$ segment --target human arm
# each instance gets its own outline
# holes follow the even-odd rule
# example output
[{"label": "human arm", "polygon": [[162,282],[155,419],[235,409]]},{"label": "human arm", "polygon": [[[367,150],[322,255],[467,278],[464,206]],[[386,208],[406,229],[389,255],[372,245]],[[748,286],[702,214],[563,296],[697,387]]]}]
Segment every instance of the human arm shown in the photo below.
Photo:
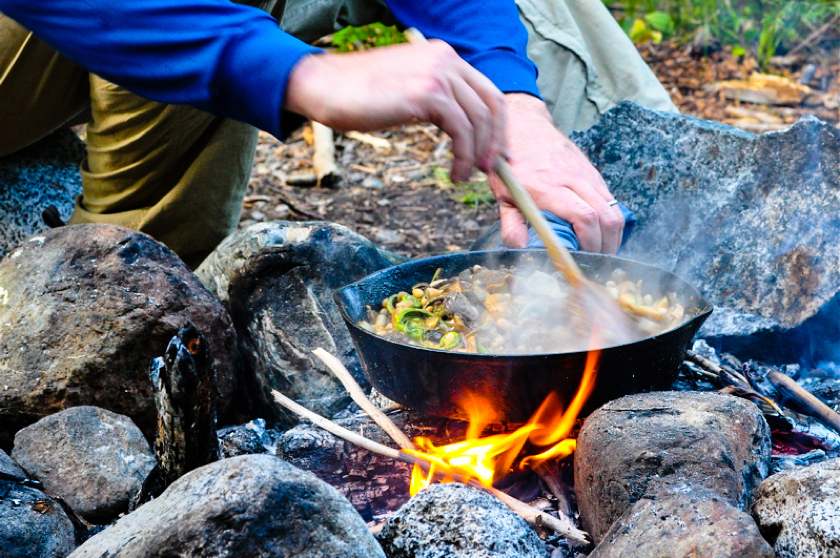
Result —
[{"label": "human arm", "polygon": [[[418,3],[412,0],[386,0],[396,16],[403,24],[418,28],[425,36],[439,38],[451,44],[467,61],[486,75],[505,93],[507,141],[513,170],[541,208],[573,224],[582,250],[613,253],[619,248],[624,220],[618,207],[607,205],[613,198],[599,173],[576,146],[555,128],[545,105],[538,97],[535,67],[526,56],[527,32],[519,20],[517,8],[512,0],[494,0],[478,1],[442,0],[432,3]],[[503,240],[508,247],[524,247],[528,237],[524,219],[511,203],[510,197],[498,177],[491,174],[489,182],[499,203]]]},{"label": "human arm", "polygon": [[190,105],[211,113],[247,122],[278,136],[284,135],[282,107],[289,73],[302,57],[320,51],[281,31],[273,18],[261,10],[225,0],[139,0],[125,1],[95,0],[0,0],[0,12],[15,20],[79,65],[144,97],[159,102]]},{"label": "human arm", "polygon": [[[325,55],[280,30],[275,20],[262,11],[225,0],[134,0],[126,3],[103,0],[0,0],[0,11],[14,19],[82,67],[153,101],[190,105],[212,113],[253,124],[281,138],[284,134],[284,107],[340,129],[371,129],[418,120],[433,122],[455,138],[453,176],[465,180],[474,164],[487,171],[504,144],[503,98],[490,81],[459,58],[449,46],[442,44],[394,47],[386,53],[374,52],[345,55]],[[291,80],[292,69],[302,79]]]}]

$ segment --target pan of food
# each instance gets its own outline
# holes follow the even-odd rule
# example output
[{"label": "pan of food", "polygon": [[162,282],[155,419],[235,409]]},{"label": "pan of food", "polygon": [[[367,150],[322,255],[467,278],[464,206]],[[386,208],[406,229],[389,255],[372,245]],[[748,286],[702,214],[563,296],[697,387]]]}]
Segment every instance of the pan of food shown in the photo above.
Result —
[{"label": "pan of food", "polygon": [[365,375],[371,385],[388,398],[420,412],[451,418],[466,418],[463,401],[476,397],[494,406],[498,422],[524,423],[552,391],[568,404],[579,387],[590,348],[599,350],[595,386],[583,410],[584,415],[608,401],[631,393],[668,388],[675,379],[686,348],[713,308],[690,284],[670,272],[615,256],[578,252],[572,255],[588,279],[603,286],[633,317],[637,327],[633,340],[610,338],[609,329],[576,314],[575,293],[553,267],[545,250],[506,250],[456,253],[420,259],[387,268],[336,291],[333,295],[353,339]]}]

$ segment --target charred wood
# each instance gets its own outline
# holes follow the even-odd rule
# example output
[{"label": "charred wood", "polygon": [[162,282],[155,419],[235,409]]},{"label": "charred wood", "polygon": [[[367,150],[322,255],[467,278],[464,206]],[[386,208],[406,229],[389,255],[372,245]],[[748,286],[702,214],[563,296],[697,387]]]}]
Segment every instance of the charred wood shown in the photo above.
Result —
[{"label": "charred wood", "polygon": [[216,435],[216,403],[218,395],[206,342],[195,327],[188,325],[181,329],[168,345],[164,356],[153,360],[149,370],[158,416],[158,432],[154,447],[158,462],[157,473],[159,480],[157,489],[151,487],[156,479],[149,479],[144,489],[153,492],[167,486],[185,473],[218,459],[218,441]]},{"label": "charred wood", "polygon": [[792,398],[812,416],[828,427],[834,430],[835,433],[840,433],[840,415],[818,398],[803,388],[792,379],[780,372],[776,371],[771,371],[767,376],[768,379],[779,392],[785,397]]}]

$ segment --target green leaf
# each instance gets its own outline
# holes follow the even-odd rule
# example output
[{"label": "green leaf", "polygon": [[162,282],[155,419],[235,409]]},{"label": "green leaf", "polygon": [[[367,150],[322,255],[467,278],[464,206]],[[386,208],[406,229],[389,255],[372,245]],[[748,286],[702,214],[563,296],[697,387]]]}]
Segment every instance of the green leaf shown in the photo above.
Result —
[{"label": "green leaf", "polygon": [[645,15],[644,19],[653,29],[661,32],[666,35],[670,35],[674,33],[675,26],[673,18],[667,13],[660,11],[655,11]]},{"label": "green leaf", "polygon": [[743,46],[739,45],[735,45],[732,50],[732,54],[736,57],[740,57],[746,54],[746,50]]},{"label": "green leaf", "polygon": [[633,42],[639,43],[653,40],[655,42],[660,42],[662,38],[662,33],[648,27],[644,21],[640,19],[636,19],[634,22],[629,36]]}]

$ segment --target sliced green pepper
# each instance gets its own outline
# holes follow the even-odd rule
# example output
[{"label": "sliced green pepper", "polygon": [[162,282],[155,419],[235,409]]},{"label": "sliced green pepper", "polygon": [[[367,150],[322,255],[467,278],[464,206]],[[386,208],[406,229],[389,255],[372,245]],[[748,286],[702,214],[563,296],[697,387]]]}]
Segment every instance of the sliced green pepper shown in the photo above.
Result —
[{"label": "sliced green pepper", "polygon": [[400,308],[393,314],[392,323],[396,329],[417,340],[422,340],[424,336],[428,331],[426,324],[426,319],[436,315],[420,308]]},{"label": "sliced green pepper", "polygon": [[397,303],[401,293],[397,293],[388,297],[384,300],[383,305],[389,312],[391,314],[395,314],[395,304]]},{"label": "sliced green pepper", "polygon": [[443,335],[437,347],[442,350],[449,350],[456,347],[460,343],[461,337],[456,331],[450,331]]}]

